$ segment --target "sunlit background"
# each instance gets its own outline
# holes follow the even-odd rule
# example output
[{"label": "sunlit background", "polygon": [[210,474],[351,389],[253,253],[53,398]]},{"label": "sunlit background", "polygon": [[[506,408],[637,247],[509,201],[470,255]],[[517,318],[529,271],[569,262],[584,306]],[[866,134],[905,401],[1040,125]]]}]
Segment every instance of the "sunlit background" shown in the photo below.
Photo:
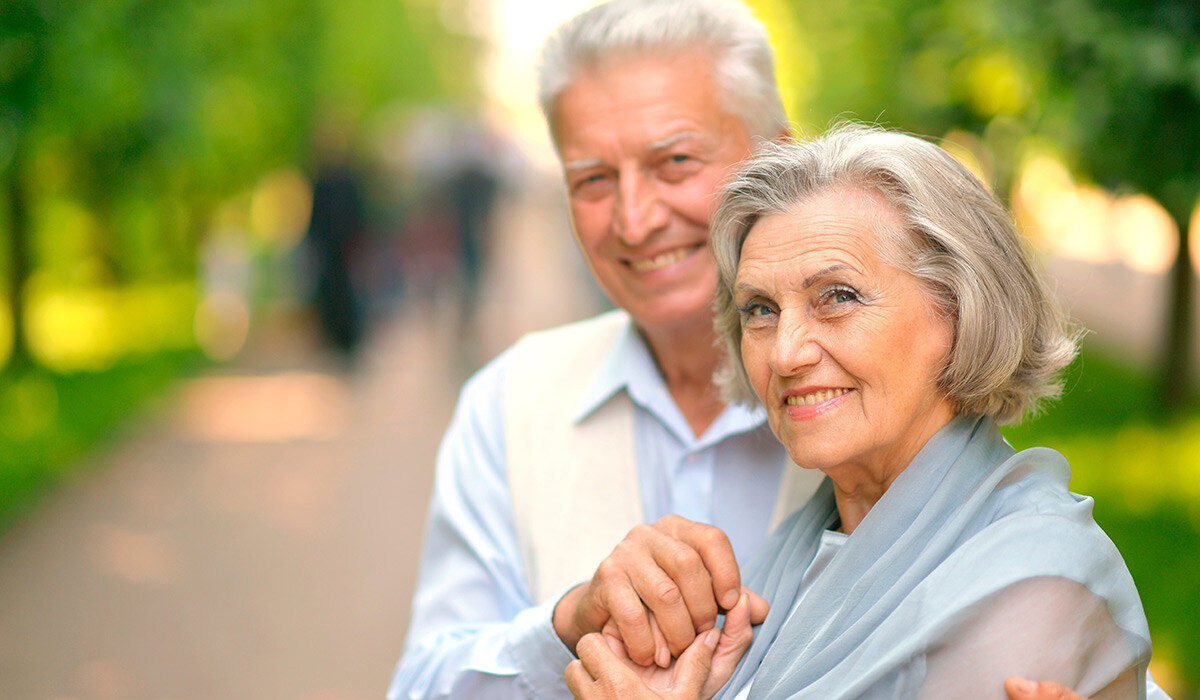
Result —
[{"label": "sunlit background", "polygon": [[[168,431],[184,455],[220,445],[255,451],[278,445],[289,457],[370,449],[369,441],[408,451],[361,425],[363,410],[400,411],[437,397],[415,455],[433,450],[460,381],[521,332],[579,317],[603,306],[570,242],[553,154],[535,101],[534,74],[539,43],[559,21],[593,2],[574,0],[206,0],[55,3],[9,0],[0,5],[0,522],[0,571],[54,506],[53,495],[90,470],[113,470],[111,447],[171,405]],[[814,134],[840,116],[875,121],[934,137],[1006,199],[1066,304],[1090,332],[1061,406],[1006,433],[1016,445],[1049,444],[1072,459],[1074,489],[1097,496],[1097,518],[1119,545],[1141,590],[1155,639],[1154,673],[1177,700],[1200,697],[1200,415],[1196,400],[1200,335],[1194,316],[1200,241],[1200,9],[1190,0],[751,0],[773,38],[785,100],[799,134]],[[367,520],[336,516],[334,476],[282,466],[257,473],[238,496],[239,461],[269,459],[256,453],[209,464],[193,488],[220,513],[239,512],[260,495],[265,520],[294,534],[337,528],[349,539]],[[309,228],[318,178],[333,163],[354,175],[362,225],[349,262],[360,329],[353,349],[322,341],[318,249]],[[92,528],[88,545],[94,569],[145,585],[174,586],[188,568],[170,535],[108,524]],[[16,673],[28,698],[140,697],[135,672],[103,657],[77,666],[72,681],[43,688],[21,655],[21,626],[34,612],[0,621],[0,689]],[[469,238],[456,226],[449,183],[469,166],[481,168],[495,190],[485,253],[471,259]],[[363,399],[374,348],[386,342],[394,361],[431,381]],[[136,487],[140,506],[156,514],[185,496],[165,487]],[[395,660],[403,633],[399,628],[378,658]],[[429,458],[404,467],[428,476]],[[360,697],[314,690],[310,698]],[[423,506],[426,481],[412,499]]]}]

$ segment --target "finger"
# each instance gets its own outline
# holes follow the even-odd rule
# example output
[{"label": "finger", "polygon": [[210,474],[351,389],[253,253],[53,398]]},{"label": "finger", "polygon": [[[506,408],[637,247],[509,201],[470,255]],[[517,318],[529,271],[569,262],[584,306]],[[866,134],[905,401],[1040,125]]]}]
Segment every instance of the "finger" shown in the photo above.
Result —
[{"label": "finger", "polygon": [[709,577],[708,584],[721,608],[727,610],[735,606],[740,595],[740,571],[729,539],[721,530],[710,525],[689,521],[678,516],[667,516],[655,523],[662,524],[665,531],[697,552]]},{"label": "finger", "polygon": [[742,586],[742,592],[748,596],[749,610],[749,619],[752,624],[760,624],[765,620],[770,608],[769,603],[762,597],[745,586]]},{"label": "finger", "polygon": [[619,631],[615,624],[610,621],[603,627],[602,634],[604,639],[617,658],[623,660],[628,660],[629,656]]},{"label": "finger", "polygon": [[754,634],[750,614],[750,601],[748,593],[744,592],[737,605],[726,614],[725,620],[711,664],[711,672],[710,683],[715,683],[715,688],[720,688],[732,675],[739,661],[753,641]]},{"label": "finger", "polygon": [[649,619],[650,625],[655,644],[654,662],[660,667],[665,669],[669,666],[673,655],[668,642],[657,622],[657,619],[653,612],[649,612]]},{"label": "finger", "polygon": [[598,680],[606,676],[612,678],[614,674],[627,670],[611,649],[601,633],[590,633],[582,637],[577,647],[579,659],[590,678]]},{"label": "finger", "polygon": [[581,660],[573,660],[567,667],[564,675],[567,686],[575,698],[584,699],[586,698],[595,679],[587,672]]},{"label": "finger", "polygon": [[715,649],[721,633],[714,629],[700,634],[692,645],[682,653],[677,661],[672,681],[672,687],[680,692],[680,696],[685,697],[703,696],[702,690],[709,677]]},{"label": "finger", "polygon": [[655,641],[649,622],[649,612],[631,582],[626,580],[623,585],[610,585],[605,588],[606,598],[605,605],[609,613],[611,623],[615,624],[630,659],[641,666],[648,666],[654,663]]},{"label": "finger", "polygon": [[[690,547],[651,526],[644,526],[630,547],[637,547],[646,557],[629,556],[625,560],[637,563],[637,568],[629,568],[630,579],[639,597],[656,618],[658,627],[667,643],[668,655],[676,656],[691,644],[697,630],[711,628],[716,618],[717,608],[708,574],[698,553]],[[627,638],[625,643],[634,651],[631,640]]]},{"label": "finger", "polygon": [[1013,676],[1005,680],[1004,688],[1010,700],[1087,700],[1083,697],[1061,684],[1051,681],[1032,681],[1024,678]]}]

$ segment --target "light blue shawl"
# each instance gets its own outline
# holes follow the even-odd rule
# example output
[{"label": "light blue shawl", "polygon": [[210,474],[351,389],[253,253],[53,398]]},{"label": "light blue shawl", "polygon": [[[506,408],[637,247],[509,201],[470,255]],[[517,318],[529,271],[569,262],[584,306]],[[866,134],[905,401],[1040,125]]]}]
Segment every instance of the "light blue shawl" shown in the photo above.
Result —
[{"label": "light blue shawl", "polygon": [[[1101,690],[1120,673],[1133,674],[1140,695],[1150,651],[1147,625],[1134,584],[1116,548],[1092,519],[1092,500],[1067,492],[1069,469],[1062,454],[1044,447],[1014,453],[990,418],[960,416],[938,431],[852,533],[806,595],[801,606],[788,617],[804,573],[814,556],[823,530],[835,512],[832,484],[827,478],[809,503],[780,526],[747,569],[744,583],[770,601],[772,608],[731,680],[717,697],[728,698],[753,679],[750,700],[788,698],[924,697],[929,660],[952,645],[997,595],[1031,579],[1075,581],[1107,604],[1107,627],[1115,623],[1117,643],[1074,663],[1079,673],[1059,679],[1087,695]],[[1043,673],[1044,666],[1004,670],[1019,675]],[[959,670],[968,679],[972,668]]]}]

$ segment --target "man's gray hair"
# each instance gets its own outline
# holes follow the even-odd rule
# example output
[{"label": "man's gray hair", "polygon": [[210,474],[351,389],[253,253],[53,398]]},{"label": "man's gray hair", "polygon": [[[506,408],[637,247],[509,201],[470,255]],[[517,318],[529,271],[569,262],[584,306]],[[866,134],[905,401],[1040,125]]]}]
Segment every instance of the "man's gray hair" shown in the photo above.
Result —
[{"label": "man's gray hair", "polygon": [[901,231],[881,231],[889,262],[915,276],[954,327],[954,343],[938,384],[960,413],[988,415],[1002,423],[1014,422],[1061,392],[1061,372],[1077,354],[1079,336],[1036,268],[1010,215],[985,185],[940,147],[919,138],[870,126],[846,123],[807,143],[766,144],[725,187],[711,227],[719,278],[715,323],[730,355],[720,382],[731,400],[755,402],[741,358],[741,319],[732,294],[743,243],[752,228],[763,216],[792,212],[816,195],[838,188],[856,188],[879,196],[900,215]]},{"label": "man's gray hair", "polygon": [[741,120],[751,138],[772,139],[788,128],[787,118],[776,84],[773,53],[764,27],[741,2],[734,0],[613,0],[589,9],[562,24],[544,43],[539,67],[538,96],[544,115],[553,130],[553,102],[582,72],[617,58],[701,48],[712,56],[718,94],[724,109]]}]

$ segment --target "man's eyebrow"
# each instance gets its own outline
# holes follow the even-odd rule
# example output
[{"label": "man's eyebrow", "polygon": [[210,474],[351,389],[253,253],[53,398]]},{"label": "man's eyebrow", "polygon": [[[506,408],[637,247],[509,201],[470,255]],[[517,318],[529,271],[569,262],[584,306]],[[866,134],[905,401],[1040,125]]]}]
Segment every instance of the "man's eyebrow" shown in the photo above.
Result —
[{"label": "man's eyebrow", "polygon": [[562,167],[566,171],[573,171],[584,170],[599,167],[602,163],[601,158],[588,158],[568,162],[564,162]]},{"label": "man's eyebrow", "polygon": [[651,152],[667,148],[681,141],[688,139],[693,139],[704,140],[704,136],[701,133],[693,131],[682,131],[668,136],[662,139],[650,143],[647,148],[647,151]]}]

